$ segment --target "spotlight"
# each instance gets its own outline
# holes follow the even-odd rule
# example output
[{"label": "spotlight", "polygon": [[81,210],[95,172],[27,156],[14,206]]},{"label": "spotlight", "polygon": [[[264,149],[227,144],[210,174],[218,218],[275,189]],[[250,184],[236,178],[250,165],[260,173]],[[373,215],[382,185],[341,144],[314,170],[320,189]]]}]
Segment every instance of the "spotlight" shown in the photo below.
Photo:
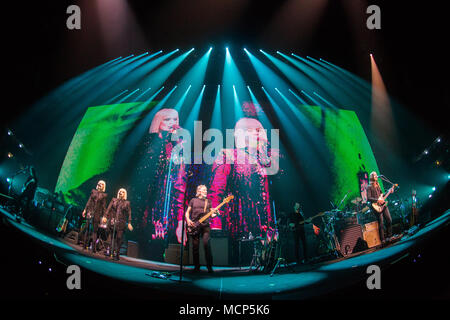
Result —
[{"label": "spotlight", "polygon": [[429,198],[432,198],[432,195],[430,193]]},{"label": "spotlight", "polygon": [[428,154],[428,150],[425,150],[424,153],[426,156]]},{"label": "spotlight", "polygon": [[436,141],[438,144],[441,140],[439,136],[436,140]]},{"label": "spotlight", "polygon": [[9,129],[7,133],[9,136],[13,135],[13,132],[10,130]]},{"label": "spotlight", "polygon": [[7,153],[8,158],[13,158],[14,155],[10,152]]},{"label": "spotlight", "polygon": [[436,189],[436,187],[432,187],[432,190],[435,191]]},{"label": "spotlight", "polygon": [[21,142],[19,145],[19,148],[23,148],[24,146]]},{"label": "spotlight", "polygon": [[8,177],[6,180],[8,184],[9,183],[11,182],[11,178]]}]

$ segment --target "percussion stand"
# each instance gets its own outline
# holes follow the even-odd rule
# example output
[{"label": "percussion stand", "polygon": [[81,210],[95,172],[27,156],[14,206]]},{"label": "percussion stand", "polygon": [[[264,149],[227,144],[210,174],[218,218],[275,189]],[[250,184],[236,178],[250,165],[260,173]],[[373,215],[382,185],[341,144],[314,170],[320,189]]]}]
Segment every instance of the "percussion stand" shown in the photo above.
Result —
[{"label": "percussion stand", "polygon": [[254,251],[253,256],[248,272],[252,271],[252,267],[255,266],[255,271],[257,271],[261,266],[260,261],[261,255],[258,251],[257,246],[257,240],[255,240],[253,241],[253,245]]},{"label": "percussion stand", "polygon": [[286,258],[282,257],[282,252],[284,245],[284,241],[280,239],[280,244],[275,248],[277,251],[275,255],[277,258],[277,262],[274,267],[270,275],[270,277],[272,277],[276,271],[279,266],[281,266],[288,267],[293,273],[294,271],[294,270],[287,262]]},{"label": "percussion stand", "polygon": [[334,226],[334,225],[336,217],[333,213],[333,218],[329,219],[326,225],[325,232],[327,233],[328,237],[328,248],[333,251],[333,253],[336,257],[337,258],[342,257],[342,255],[339,249],[339,244],[336,238]]}]

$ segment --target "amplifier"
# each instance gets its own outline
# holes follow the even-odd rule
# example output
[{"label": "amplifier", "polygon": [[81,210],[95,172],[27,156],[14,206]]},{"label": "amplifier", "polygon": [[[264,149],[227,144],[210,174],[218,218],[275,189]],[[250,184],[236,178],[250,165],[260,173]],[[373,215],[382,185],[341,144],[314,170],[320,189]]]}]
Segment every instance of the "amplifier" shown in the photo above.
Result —
[{"label": "amplifier", "polygon": [[56,229],[60,222],[64,216],[64,214],[58,211],[56,211],[54,207],[50,209],[46,207],[34,210],[33,211],[29,218],[30,224],[36,227],[51,233],[57,233]]},{"label": "amplifier", "polygon": [[133,241],[128,240],[127,245],[127,251],[126,255],[129,257],[136,258],[138,258],[138,254],[139,250],[138,243]]},{"label": "amplifier", "polygon": [[[229,237],[211,237],[210,240],[211,251],[213,259],[213,266],[230,266],[229,253]],[[199,252],[200,264],[204,266],[206,263],[205,256],[202,239],[200,237]],[[189,264],[193,264],[192,240],[190,237],[189,242]]]},{"label": "amplifier", "polygon": [[356,244],[358,240],[358,238],[363,238],[362,227],[358,224],[353,224],[355,225],[350,225],[340,231],[339,235],[340,245],[340,249],[343,256],[347,256],[351,254],[352,254],[353,251]]},{"label": "amplifier", "polygon": [[[175,264],[179,265],[180,263],[180,244],[176,243],[172,243],[168,245],[168,246],[165,250],[164,257],[164,261],[167,263]],[[189,252],[187,247],[184,247],[183,258],[183,264],[188,264],[189,260],[188,261],[188,256]]]},{"label": "amplifier", "polygon": [[379,234],[379,228],[378,221],[373,221],[375,222],[368,223],[364,225],[363,229],[363,233],[364,239],[367,243],[369,248],[375,247],[376,246],[381,245],[381,242]]}]

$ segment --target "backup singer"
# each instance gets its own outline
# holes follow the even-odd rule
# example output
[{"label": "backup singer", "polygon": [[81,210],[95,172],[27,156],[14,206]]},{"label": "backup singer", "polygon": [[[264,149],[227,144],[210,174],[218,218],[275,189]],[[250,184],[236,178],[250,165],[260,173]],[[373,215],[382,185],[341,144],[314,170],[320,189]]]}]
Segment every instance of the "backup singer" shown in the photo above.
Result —
[{"label": "backup singer", "polygon": [[108,222],[110,230],[111,244],[111,248],[113,256],[115,260],[119,260],[119,256],[126,224],[128,224],[128,228],[131,232],[133,229],[131,222],[131,210],[130,203],[127,199],[127,191],[122,188],[118,190],[117,198],[112,199],[110,203],[106,212],[106,218]]},{"label": "backup singer", "polygon": [[[387,237],[388,241],[392,235],[392,221],[391,216],[389,210],[386,205],[381,213],[374,211],[374,213],[378,219],[380,239],[383,244],[385,242],[384,223],[386,221]],[[380,186],[378,182],[378,177],[376,172],[371,172],[369,178],[370,183],[367,189],[367,198],[369,202],[373,203],[377,202],[380,205],[382,205],[384,201],[380,200],[379,199],[382,194]]]},{"label": "backup singer", "polygon": [[[213,272],[212,266],[213,262],[210,244],[210,229],[209,217],[201,224],[197,233],[191,234],[193,246],[193,254],[195,269],[194,267],[194,272],[198,272],[200,270],[199,253],[199,248],[200,236],[202,236],[208,272],[211,273]],[[194,226],[194,222],[196,222],[211,210],[211,200],[207,199],[207,189],[205,185],[199,185],[197,188],[196,197],[190,200],[186,213],[185,213],[187,224],[192,227]],[[215,212],[210,217],[216,217]]]},{"label": "backup singer", "polygon": [[106,211],[106,202],[107,194],[105,193],[106,187],[105,181],[101,180],[97,183],[96,189],[93,189],[85,207],[82,213],[82,218],[87,218],[85,227],[82,232],[83,238],[84,247],[86,248],[89,246],[89,242],[92,234],[93,242],[92,249],[95,254],[96,250],[96,245],[98,228],[100,221],[101,217],[103,217]]},{"label": "backup singer", "polygon": [[299,252],[299,245],[300,239],[302,242],[303,254],[303,258],[305,262],[308,260],[306,242],[305,231],[304,227],[305,219],[301,210],[300,209],[300,205],[297,201],[294,205],[293,212],[290,213],[289,218],[289,225],[293,230],[295,249],[295,254],[297,263],[300,264],[301,262]]}]

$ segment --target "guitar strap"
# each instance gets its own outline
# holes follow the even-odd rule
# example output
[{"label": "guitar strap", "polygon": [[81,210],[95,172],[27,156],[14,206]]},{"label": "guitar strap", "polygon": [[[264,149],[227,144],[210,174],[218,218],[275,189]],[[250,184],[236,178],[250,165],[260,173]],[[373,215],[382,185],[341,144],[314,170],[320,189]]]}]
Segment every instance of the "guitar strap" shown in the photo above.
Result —
[{"label": "guitar strap", "polygon": [[206,197],[205,199],[204,212],[205,214],[206,212],[206,208],[208,203],[208,199]]}]

